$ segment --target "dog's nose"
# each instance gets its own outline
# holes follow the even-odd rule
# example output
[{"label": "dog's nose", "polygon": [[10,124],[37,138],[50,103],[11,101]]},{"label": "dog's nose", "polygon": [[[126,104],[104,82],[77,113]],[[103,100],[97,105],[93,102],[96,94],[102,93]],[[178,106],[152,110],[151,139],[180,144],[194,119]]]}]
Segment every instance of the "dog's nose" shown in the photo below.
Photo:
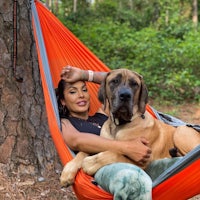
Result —
[{"label": "dog's nose", "polygon": [[127,101],[131,99],[131,91],[128,89],[123,88],[123,89],[119,91],[119,97],[121,101]]}]

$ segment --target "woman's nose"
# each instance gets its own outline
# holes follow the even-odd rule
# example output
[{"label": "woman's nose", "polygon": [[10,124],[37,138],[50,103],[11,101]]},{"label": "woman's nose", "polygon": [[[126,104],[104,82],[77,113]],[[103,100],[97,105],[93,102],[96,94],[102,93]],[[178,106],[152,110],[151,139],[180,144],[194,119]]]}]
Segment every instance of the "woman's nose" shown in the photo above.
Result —
[{"label": "woman's nose", "polygon": [[81,91],[79,91],[79,97],[84,97],[84,93]]}]

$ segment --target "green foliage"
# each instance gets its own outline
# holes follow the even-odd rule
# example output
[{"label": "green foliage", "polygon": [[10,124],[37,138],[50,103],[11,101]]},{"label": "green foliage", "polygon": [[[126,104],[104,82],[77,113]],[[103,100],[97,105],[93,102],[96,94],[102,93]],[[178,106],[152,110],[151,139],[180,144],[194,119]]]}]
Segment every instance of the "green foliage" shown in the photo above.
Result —
[{"label": "green foliage", "polygon": [[200,34],[199,30],[194,30],[193,25],[190,18],[192,14],[188,14],[191,9],[190,1],[181,1],[177,0],[173,1],[166,0],[154,1],[155,0],[144,1],[134,0],[132,8],[128,3],[120,4],[123,1],[119,1],[106,0],[92,6],[88,6],[76,13],[70,13],[66,16],[61,18],[65,24],[84,44],[108,66],[112,69],[124,67],[134,70],[142,74],[149,90],[149,94],[151,98],[167,101],[174,101],[178,102],[187,101],[200,101],[200,74],[199,70],[200,50]]}]

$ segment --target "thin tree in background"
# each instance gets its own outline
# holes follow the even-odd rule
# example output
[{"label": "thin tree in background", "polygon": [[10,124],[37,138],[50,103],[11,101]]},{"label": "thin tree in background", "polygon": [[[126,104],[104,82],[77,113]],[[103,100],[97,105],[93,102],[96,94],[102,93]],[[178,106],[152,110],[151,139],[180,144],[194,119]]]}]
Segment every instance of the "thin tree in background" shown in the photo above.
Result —
[{"label": "thin tree in background", "polygon": [[51,0],[46,0],[45,3],[46,6],[49,10],[50,8]]},{"label": "thin tree in background", "polygon": [[59,11],[58,0],[54,0],[54,13],[57,17]]},{"label": "thin tree in background", "polygon": [[73,3],[73,12],[76,13],[77,11],[77,0],[74,0]]},{"label": "thin tree in background", "polygon": [[197,0],[193,0],[193,18],[192,18],[195,28],[197,28],[198,24],[198,1]]}]

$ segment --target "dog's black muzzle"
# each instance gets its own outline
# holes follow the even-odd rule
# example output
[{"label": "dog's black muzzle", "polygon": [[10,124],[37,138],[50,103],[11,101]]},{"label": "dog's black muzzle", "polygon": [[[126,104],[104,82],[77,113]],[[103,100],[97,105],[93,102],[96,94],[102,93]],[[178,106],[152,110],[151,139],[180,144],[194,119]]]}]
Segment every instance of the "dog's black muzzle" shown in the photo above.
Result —
[{"label": "dog's black muzzle", "polygon": [[118,119],[120,124],[124,124],[125,123],[130,122],[131,119],[133,114],[132,112],[133,108],[133,94],[131,89],[126,87],[121,87],[116,94],[115,98],[113,98],[112,105],[112,113],[113,117]]},{"label": "dog's black muzzle", "polygon": [[119,98],[121,102],[129,102],[130,101],[132,97],[132,93],[130,89],[128,88],[121,88],[119,91],[118,96],[119,94]]}]

